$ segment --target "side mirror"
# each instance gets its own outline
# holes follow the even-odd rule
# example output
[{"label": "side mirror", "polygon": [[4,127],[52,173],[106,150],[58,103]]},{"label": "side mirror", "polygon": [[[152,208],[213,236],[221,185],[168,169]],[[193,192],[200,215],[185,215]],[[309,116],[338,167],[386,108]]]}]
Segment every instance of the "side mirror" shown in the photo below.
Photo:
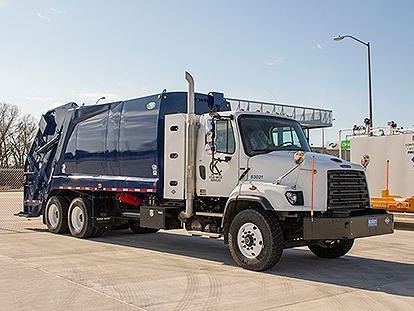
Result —
[{"label": "side mirror", "polygon": [[[298,166],[302,164],[305,158],[305,154],[303,151],[299,151],[295,153],[293,158],[294,162],[296,165],[278,178],[275,183],[279,185],[282,180],[284,178],[294,171]],[[292,189],[296,189],[296,182],[294,186],[292,186]],[[297,180],[296,181],[297,183]]]},{"label": "side mirror", "polygon": [[303,151],[299,151],[295,153],[293,159],[295,164],[299,165],[302,164],[305,158],[305,153]]},{"label": "side mirror", "polygon": [[206,142],[205,149],[207,154],[209,155],[213,155],[215,146],[214,147],[215,141],[214,143],[215,135],[215,124],[213,119],[207,119],[206,122],[206,131],[205,144]]},{"label": "side mirror", "polygon": [[213,133],[211,130],[206,132],[205,142],[207,143],[211,143],[213,140]]},{"label": "side mirror", "polygon": [[213,150],[213,146],[212,142],[207,142],[205,146],[205,150],[207,154],[208,155],[212,155],[213,153],[212,148]]},{"label": "side mirror", "polygon": [[206,135],[205,142],[207,143],[211,143],[213,141],[214,137],[214,126],[213,122],[215,122],[211,119],[207,119],[206,122],[206,126],[205,124],[206,130]]}]

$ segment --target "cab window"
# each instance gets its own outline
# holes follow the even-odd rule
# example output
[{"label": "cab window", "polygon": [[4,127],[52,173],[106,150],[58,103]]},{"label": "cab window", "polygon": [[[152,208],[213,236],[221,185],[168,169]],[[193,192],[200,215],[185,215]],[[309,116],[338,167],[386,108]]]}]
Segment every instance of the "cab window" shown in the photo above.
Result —
[{"label": "cab window", "polygon": [[295,145],[300,146],[300,141],[296,132],[294,128],[290,126],[287,126],[283,127],[276,127],[272,129],[272,133],[273,143],[275,145],[281,146],[286,145]]},{"label": "cab window", "polygon": [[235,151],[235,143],[233,129],[231,122],[232,121],[226,120],[217,120],[216,123],[216,142],[215,140],[216,146],[216,152],[220,153],[233,154]]}]

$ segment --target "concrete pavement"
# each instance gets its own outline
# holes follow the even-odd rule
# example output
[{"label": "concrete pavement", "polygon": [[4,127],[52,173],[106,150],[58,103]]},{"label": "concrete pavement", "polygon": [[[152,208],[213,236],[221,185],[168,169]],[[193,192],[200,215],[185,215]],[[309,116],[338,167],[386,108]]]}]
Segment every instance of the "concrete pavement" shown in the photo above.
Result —
[{"label": "concrete pavement", "polygon": [[49,233],[39,219],[28,220],[11,216],[21,210],[21,193],[8,194],[0,193],[0,310],[7,310],[276,310],[414,310],[414,231],[397,229],[393,235],[358,239],[350,253],[342,258],[333,260],[317,258],[304,247],[285,250],[281,260],[274,268],[264,272],[254,272],[241,269],[235,264],[222,240],[215,240],[202,237],[191,237],[181,230],[163,231],[153,234],[134,234],[126,230],[109,231],[103,237],[84,240],[74,238],[68,234],[58,235]]}]

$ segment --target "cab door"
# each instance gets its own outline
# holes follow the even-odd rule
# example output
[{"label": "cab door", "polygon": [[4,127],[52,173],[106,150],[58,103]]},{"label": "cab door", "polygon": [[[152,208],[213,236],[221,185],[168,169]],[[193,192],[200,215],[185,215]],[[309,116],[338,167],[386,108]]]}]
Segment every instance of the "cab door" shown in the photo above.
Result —
[{"label": "cab door", "polygon": [[238,180],[239,163],[238,162],[239,147],[236,138],[236,128],[233,120],[229,118],[212,119],[209,115],[204,115],[201,119],[201,125],[198,136],[199,140],[197,155],[197,195],[211,197],[228,197],[237,184]]}]

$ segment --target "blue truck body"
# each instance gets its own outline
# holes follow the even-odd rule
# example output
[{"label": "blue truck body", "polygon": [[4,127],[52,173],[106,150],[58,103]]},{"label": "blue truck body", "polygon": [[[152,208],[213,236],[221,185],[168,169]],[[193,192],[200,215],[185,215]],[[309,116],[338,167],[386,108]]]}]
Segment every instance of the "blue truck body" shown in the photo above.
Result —
[{"label": "blue truck body", "polygon": [[[24,210],[18,215],[29,217],[40,216],[49,197],[65,190],[100,192],[104,191],[138,193],[145,196],[153,195],[162,196],[163,174],[164,126],[165,114],[186,113],[187,92],[163,92],[159,94],[128,100],[96,105],[80,106],[74,103],[69,103],[53,109],[44,114],[41,119],[38,132],[25,163]],[[212,93],[207,94],[195,93],[195,108],[197,114],[231,110],[222,93]]]}]

